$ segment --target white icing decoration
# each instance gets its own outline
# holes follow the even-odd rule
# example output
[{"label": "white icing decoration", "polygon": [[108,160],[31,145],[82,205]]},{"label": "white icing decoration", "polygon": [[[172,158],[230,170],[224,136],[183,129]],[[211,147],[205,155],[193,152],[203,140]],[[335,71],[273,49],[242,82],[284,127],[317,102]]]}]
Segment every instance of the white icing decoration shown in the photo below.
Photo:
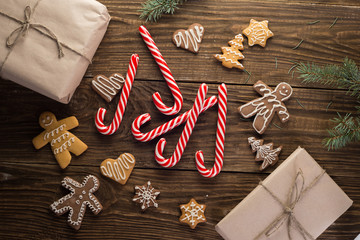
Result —
[{"label": "white icing decoration", "polygon": [[260,140],[258,140],[253,137],[249,137],[248,140],[251,146],[253,151],[257,151],[256,156],[257,159],[263,159],[262,168],[263,169],[270,165],[275,161],[278,156],[278,155],[281,150],[281,148],[272,149],[272,144],[266,144],[262,145],[260,144]]},{"label": "white icing decoration", "polygon": [[53,118],[47,125],[43,119],[43,122],[46,127],[51,125],[53,122]]},{"label": "white icing decoration", "polygon": [[[100,203],[92,193],[96,191],[99,187],[99,183],[97,178],[92,175],[88,175],[84,180],[82,184],[80,184],[72,179],[66,177],[62,182],[63,186],[71,191],[71,193],[66,195],[55,202],[50,206],[53,212],[60,215],[68,211],[70,212],[68,216],[68,222],[72,225],[76,226],[81,224],[86,209],[86,205],[96,214],[101,211],[102,207]],[[83,201],[76,200],[76,203],[81,205],[80,209],[78,213],[78,217],[75,222],[72,219],[74,212],[73,208],[69,204],[69,199],[71,199],[76,192],[75,188],[82,188],[87,185],[90,178],[93,180],[94,186],[89,190],[89,194],[88,196],[89,200],[81,200]],[[65,202],[66,204],[65,206],[59,207],[59,205],[63,205]]]},{"label": "white icing decoration", "polygon": [[[241,106],[240,111],[241,113],[243,108],[247,107],[250,105],[254,107],[254,110],[248,114],[244,114],[242,113],[243,117],[248,118],[256,114],[256,116],[253,122],[253,126],[255,130],[259,133],[263,131],[271,120],[275,109],[277,110],[282,122],[288,120],[290,116],[285,106],[281,102],[286,100],[291,96],[293,91],[290,85],[284,82],[279,84],[278,84],[274,91],[271,91],[265,84],[261,83],[255,85],[254,87],[256,88],[260,87],[260,92],[263,92],[263,97],[254,100],[248,103]],[[287,84],[291,90],[287,97],[282,98],[280,102],[274,92],[281,91],[278,89],[281,84]],[[260,129],[257,129],[255,125],[256,123],[256,118],[263,118],[264,122]],[[265,105],[263,101],[265,98],[269,103],[273,103],[272,108],[268,109]]]},{"label": "white icing decoration", "polygon": [[[201,42],[201,38],[203,34],[204,30],[203,26],[199,26],[197,25],[192,29],[186,30],[183,32],[178,32],[174,37],[175,42],[177,47],[181,47],[180,46],[183,42],[184,44],[185,49],[189,49],[189,44],[190,42],[192,46],[195,52],[196,52],[199,50],[199,46],[197,45]],[[194,30],[195,29],[196,33],[195,34]],[[184,35],[185,33],[185,37]]]},{"label": "white icing decoration", "polygon": [[44,136],[44,140],[48,139],[51,135],[52,138],[54,136],[65,129],[66,125],[67,124],[63,124],[58,127],[49,132],[46,132]]},{"label": "white icing decoration", "polygon": [[184,209],[184,218],[181,219],[181,221],[188,221],[192,224],[190,225],[194,225],[196,221],[201,220],[206,220],[204,216],[204,206],[202,205],[197,205],[192,201],[190,205],[191,206],[181,206],[181,209]]},{"label": "white icing decoration", "polygon": [[73,137],[70,138],[70,139],[66,141],[59,147],[54,149],[53,151],[55,155],[62,152],[67,149],[67,148],[71,146],[72,145],[70,144],[75,142],[75,138]]},{"label": "white icing decoration", "polygon": [[[111,101],[112,97],[116,95],[117,93],[121,88],[121,87],[120,83],[124,83],[126,81],[125,80],[122,76],[118,74],[115,74],[108,79],[102,76],[97,76],[97,78],[96,80],[92,80],[92,85],[100,92],[110,101]],[[107,85],[103,82],[106,82],[110,85]]]},{"label": "white icing decoration", "polygon": [[223,56],[224,55],[216,54],[215,57],[217,58],[224,59],[226,61],[230,61],[232,63],[237,65],[238,66],[243,67],[243,65],[237,61],[233,61],[232,59],[229,59]]},{"label": "white icing decoration", "polygon": [[136,195],[138,195],[133,198],[133,201],[135,201],[139,200],[140,203],[142,203],[141,209],[145,209],[145,205],[148,207],[150,207],[150,203],[153,203],[154,207],[158,208],[158,204],[155,201],[156,197],[161,193],[158,191],[153,191],[156,190],[152,187],[150,187],[151,183],[149,180],[147,183],[147,187],[143,186],[140,188],[137,186],[135,186],[135,190],[137,190],[139,191],[136,191]]},{"label": "white icing decoration", "polygon": [[129,169],[130,167],[129,163],[133,163],[136,161],[135,160],[130,154],[126,153],[122,155],[118,159],[117,157],[117,161],[112,163],[111,161],[107,161],[106,164],[106,168],[105,166],[101,166],[100,168],[103,175],[111,178],[112,177],[117,181],[121,180],[125,180],[126,176],[125,171],[125,169]]},{"label": "white icing decoration", "polygon": [[63,140],[64,140],[69,137],[70,134],[67,132],[63,134],[57,138],[52,139],[51,142],[51,146],[55,146],[53,145],[57,142],[59,143]]},{"label": "white icing decoration", "polygon": [[249,45],[252,46],[253,46],[256,41],[260,41],[261,44],[264,44],[267,38],[268,37],[272,35],[272,32],[268,29],[267,25],[268,21],[257,22],[252,20],[250,26],[246,29],[244,30],[247,36],[248,35],[250,38]]}]

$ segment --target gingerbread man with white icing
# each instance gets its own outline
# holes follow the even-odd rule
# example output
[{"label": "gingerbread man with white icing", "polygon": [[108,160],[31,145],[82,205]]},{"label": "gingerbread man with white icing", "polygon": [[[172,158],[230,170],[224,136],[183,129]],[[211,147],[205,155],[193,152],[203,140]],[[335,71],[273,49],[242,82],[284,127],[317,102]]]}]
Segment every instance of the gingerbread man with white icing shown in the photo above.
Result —
[{"label": "gingerbread man with white icing", "polygon": [[267,85],[261,81],[257,81],[253,86],[254,90],[258,92],[262,97],[258,98],[247,103],[239,107],[239,112],[244,118],[248,118],[256,115],[253,124],[254,129],[260,134],[263,134],[270,123],[275,113],[277,113],[279,117],[281,122],[285,122],[289,120],[290,115],[283,101],[288,100],[292,94],[293,90],[291,86],[287,83],[283,82],[278,84],[274,91]]},{"label": "gingerbread man with white icing", "polygon": [[74,116],[63,119],[58,121],[53,113],[49,112],[45,112],[40,115],[39,119],[39,123],[41,127],[45,129],[42,133],[35,137],[32,141],[33,144],[36,149],[39,149],[49,143],[57,161],[62,169],[66,168],[69,164],[71,160],[71,156],[70,152],[78,156],[84,152],[88,148],[86,144],[84,143],[74,135],[68,131],[78,126],[79,125],[78,120]]}]

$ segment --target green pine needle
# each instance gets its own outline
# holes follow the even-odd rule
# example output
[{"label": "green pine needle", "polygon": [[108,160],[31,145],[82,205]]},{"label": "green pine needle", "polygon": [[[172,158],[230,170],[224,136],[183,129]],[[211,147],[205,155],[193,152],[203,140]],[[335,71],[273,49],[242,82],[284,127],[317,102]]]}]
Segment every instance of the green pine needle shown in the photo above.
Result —
[{"label": "green pine needle", "polygon": [[327,65],[322,67],[317,65],[313,63],[312,64],[308,63],[306,64],[301,62],[297,67],[297,70],[300,74],[299,78],[302,78],[304,83],[319,83],[324,85],[328,85],[339,88],[344,89],[348,89],[348,94],[357,98],[360,98],[360,71],[355,62],[351,59],[345,58],[342,66],[334,65]]},{"label": "green pine needle", "polygon": [[[355,62],[351,59],[345,58],[342,66],[332,65],[319,66],[313,63],[299,63],[297,70],[300,74],[299,78],[302,78],[304,83],[318,83],[348,90],[347,94],[360,99],[360,71]],[[360,116],[353,116],[349,113],[342,117],[338,112],[338,117],[329,120],[336,124],[332,129],[328,129],[329,137],[323,140],[323,144],[330,150],[336,150],[345,146],[352,142],[356,142],[360,141]],[[360,106],[356,106],[357,114],[360,114]],[[332,103],[332,100],[328,105],[326,111]]]},{"label": "green pine needle", "polygon": [[330,150],[336,150],[343,147],[352,142],[356,142],[360,141],[360,117],[354,117],[349,113],[342,117],[338,112],[338,116],[330,120],[336,124],[336,126],[328,130],[329,136],[323,140],[323,144]]},{"label": "green pine needle", "polygon": [[187,0],[147,0],[146,2],[142,4],[142,9],[138,11],[140,11],[141,12],[140,19],[145,19],[145,21],[155,22],[160,19],[163,14],[173,14],[178,7],[178,5],[179,5],[186,1]]}]

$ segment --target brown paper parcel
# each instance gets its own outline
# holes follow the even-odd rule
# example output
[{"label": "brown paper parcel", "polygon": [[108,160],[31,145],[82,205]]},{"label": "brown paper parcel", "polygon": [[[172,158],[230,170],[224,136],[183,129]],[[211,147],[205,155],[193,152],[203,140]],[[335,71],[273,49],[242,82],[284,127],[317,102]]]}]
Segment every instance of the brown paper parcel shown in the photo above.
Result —
[{"label": "brown paper parcel", "polygon": [[[5,13],[0,15],[0,63],[1,68],[0,76],[24,86],[62,103],[68,103],[84,75],[89,64],[106,31],[110,18],[105,6],[94,0],[8,0],[0,2],[0,12]],[[28,24],[23,24],[3,15],[8,15],[25,23],[28,16]],[[17,39],[11,48],[7,44],[12,34],[11,40]],[[59,45],[61,46],[64,56],[59,58]],[[27,13],[23,12],[29,5]]]},{"label": "brown paper parcel", "polygon": [[[299,147],[272,173],[261,183],[270,191],[282,202],[286,202],[293,182],[299,172],[302,172],[305,189],[315,182],[301,197],[292,210],[293,215],[306,232],[312,236],[311,238],[306,235],[306,239],[315,239],[322,233],[340,216],[352,205],[352,201],[343,191],[304,149]],[[216,225],[215,229],[224,239],[231,240],[275,239],[278,240],[289,240],[289,235],[293,240],[304,239],[304,236],[294,222],[290,227],[290,234],[288,234],[288,217],[284,216],[282,224],[277,225],[278,228],[274,227],[266,237],[265,233],[260,236],[257,236],[266,229],[280,216],[284,213],[284,208],[263,186],[259,185],[245,198],[226,216]]]}]

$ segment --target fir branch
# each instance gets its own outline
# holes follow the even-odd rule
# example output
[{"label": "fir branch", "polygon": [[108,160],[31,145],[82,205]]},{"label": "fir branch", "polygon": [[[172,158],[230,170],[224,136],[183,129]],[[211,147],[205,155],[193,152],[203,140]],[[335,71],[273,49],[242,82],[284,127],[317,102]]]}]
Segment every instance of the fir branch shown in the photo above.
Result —
[{"label": "fir branch", "polygon": [[147,0],[146,2],[142,4],[142,9],[140,10],[141,14],[139,18],[141,19],[145,19],[145,21],[155,22],[160,19],[163,14],[173,14],[178,7],[178,5],[180,5],[187,0]]},{"label": "fir branch", "polygon": [[338,116],[330,120],[336,124],[336,126],[329,130],[328,129],[329,137],[323,140],[323,144],[330,150],[336,150],[345,146],[351,142],[356,142],[360,141],[360,117],[354,117],[349,113],[342,117],[338,112]]},{"label": "fir branch", "polygon": [[313,25],[320,22],[320,20],[315,20],[317,21],[309,22],[308,21],[307,25]]},{"label": "fir branch", "polygon": [[351,59],[345,58],[342,66],[334,65],[326,65],[321,67],[313,63],[312,64],[308,63],[307,64],[300,62],[298,66],[297,65],[297,70],[300,74],[299,78],[302,78],[304,83],[318,83],[335,87],[348,89],[348,94],[357,98],[360,98],[360,71],[355,62]]},{"label": "fir branch", "polygon": [[300,39],[302,40],[293,48],[291,49],[295,50],[299,48],[302,43],[303,43],[304,39]]},{"label": "fir branch", "polygon": [[336,17],[332,24],[329,26],[329,30],[330,29],[335,25],[338,20],[338,17]]},{"label": "fir branch", "polygon": [[247,80],[246,78],[245,84],[248,82],[251,76],[251,72],[250,72],[245,69],[242,71],[245,71],[248,75]]}]

